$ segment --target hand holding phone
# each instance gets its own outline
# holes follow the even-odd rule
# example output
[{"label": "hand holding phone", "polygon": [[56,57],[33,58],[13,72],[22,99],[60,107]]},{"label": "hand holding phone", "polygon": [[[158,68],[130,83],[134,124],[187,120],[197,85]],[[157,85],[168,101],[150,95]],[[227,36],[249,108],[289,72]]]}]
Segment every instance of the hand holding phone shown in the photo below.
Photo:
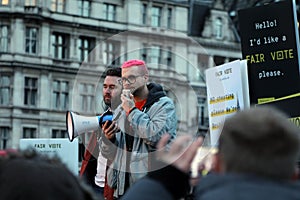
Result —
[{"label": "hand holding phone", "polygon": [[110,126],[112,122],[113,115],[105,115],[101,117],[100,124],[101,129],[105,123],[106,122],[108,121],[109,124],[107,125]]}]

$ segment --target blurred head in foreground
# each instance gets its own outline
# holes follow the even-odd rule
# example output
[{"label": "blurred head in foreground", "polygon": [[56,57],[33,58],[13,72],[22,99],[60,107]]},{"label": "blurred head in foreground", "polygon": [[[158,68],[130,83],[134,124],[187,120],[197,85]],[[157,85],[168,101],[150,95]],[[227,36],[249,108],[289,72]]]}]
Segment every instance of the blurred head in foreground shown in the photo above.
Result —
[{"label": "blurred head in foreground", "polygon": [[0,199],[19,200],[37,200],[41,199],[46,200],[91,200],[95,199],[94,195],[88,186],[87,186],[73,175],[65,165],[57,158],[49,158],[43,155],[43,156],[32,150],[27,150],[22,152],[10,151],[1,151],[0,158]]},{"label": "blurred head in foreground", "polygon": [[294,175],[299,155],[300,144],[299,139],[300,131],[298,127],[297,127],[289,121],[287,116],[280,111],[273,108],[260,106],[262,107],[253,108],[239,112],[231,117],[225,120],[224,126],[219,141],[219,160],[221,171],[226,172],[251,174],[275,179],[284,180],[289,179]]}]

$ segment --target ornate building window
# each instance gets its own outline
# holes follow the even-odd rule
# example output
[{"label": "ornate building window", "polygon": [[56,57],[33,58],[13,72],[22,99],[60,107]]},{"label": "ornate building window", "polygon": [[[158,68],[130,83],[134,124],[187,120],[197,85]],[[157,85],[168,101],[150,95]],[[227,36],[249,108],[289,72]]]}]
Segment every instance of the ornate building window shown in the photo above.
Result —
[{"label": "ornate building window", "polygon": [[55,12],[64,12],[65,8],[65,0],[52,0],[51,3],[51,10]]},{"label": "ornate building window", "polygon": [[38,80],[37,78],[25,77],[24,97],[24,104],[27,105],[33,106],[37,106],[37,96],[38,86],[37,84]]},{"label": "ornate building window", "polygon": [[85,83],[81,83],[79,86],[79,94],[81,109],[82,111],[91,112],[95,111],[95,85],[93,84]]},{"label": "ornate building window", "polygon": [[36,138],[37,136],[37,130],[36,128],[32,128],[24,127],[23,130],[23,138]]},{"label": "ornate building window", "polygon": [[8,52],[9,43],[10,39],[9,33],[9,29],[7,25],[3,25],[1,26],[0,27],[0,52]]},{"label": "ornate building window", "polygon": [[86,37],[81,36],[77,41],[78,53],[78,59],[81,61],[88,59],[88,61],[93,61],[95,60],[92,54],[91,56],[90,54],[95,47],[95,40],[94,38]]},{"label": "ornate building window", "polygon": [[119,42],[110,41],[106,41],[108,42],[104,43],[103,50],[103,63],[106,65],[119,65],[120,63],[120,50],[121,46]]},{"label": "ornate building window", "polygon": [[91,1],[89,0],[78,0],[78,5],[79,15],[86,17],[90,17],[91,9]]},{"label": "ornate building window", "polygon": [[160,7],[154,6],[153,8],[152,6],[151,13],[151,26],[156,27],[160,27],[161,25],[161,12],[162,8]]},{"label": "ornate building window", "polygon": [[168,8],[167,11],[167,28],[171,29],[172,27],[173,29],[172,23],[173,25],[173,18],[172,20],[173,16],[173,12],[172,8]]},{"label": "ornate building window", "polygon": [[53,129],[52,132],[52,136],[50,137],[55,138],[68,138],[68,134],[66,130],[57,129]]},{"label": "ornate building window", "polygon": [[69,99],[69,83],[66,81],[54,80],[53,83],[53,108],[56,109],[60,110],[64,110],[68,109]]},{"label": "ornate building window", "polygon": [[157,45],[153,45],[150,50],[149,60],[151,64],[158,64],[156,65],[157,67],[159,63],[160,65],[162,60],[162,51],[161,46]]},{"label": "ornate building window", "polygon": [[109,21],[115,21],[116,19],[116,5],[112,4],[109,4],[105,3],[104,6],[105,19]]},{"label": "ornate building window", "polygon": [[38,29],[33,27],[26,27],[25,44],[25,52],[31,54],[35,54],[37,53],[38,43]]},{"label": "ornate building window", "polygon": [[166,60],[165,62],[166,66],[170,68],[173,67],[173,60],[172,47],[167,47],[167,49],[165,51],[165,60]]},{"label": "ornate building window", "polygon": [[61,59],[65,59],[69,58],[69,36],[66,34],[65,34],[54,32],[51,37],[51,52],[54,58]]},{"label": "ornate building window", "polygon": [[7,144],[9,140],[9,127],[0,127],[0,149],[5,149],[7,148]]},{"label": "ornate building window", "polygon": [[142,7],[142,23],[143,25],[147,25],[147,4],[143,4]]},{"label": "ornate building window", "polygon": [[12,90],[11,86],[12,82],[11,81],[11,77],[8,75],[2,75],[1,73],[0,78],[0,105],[9,105],[11,102],[12,97],[11,99]]}]

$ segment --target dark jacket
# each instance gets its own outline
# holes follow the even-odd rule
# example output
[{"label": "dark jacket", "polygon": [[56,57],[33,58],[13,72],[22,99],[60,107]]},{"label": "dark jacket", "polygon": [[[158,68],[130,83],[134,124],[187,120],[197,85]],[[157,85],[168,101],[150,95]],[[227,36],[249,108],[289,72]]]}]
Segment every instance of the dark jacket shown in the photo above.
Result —
[{"label": "dark jacket", "polygon": [[225,175],[221,175],[211,174],[201,180],[195,192],[196,199],[207,200],[220,200],[218,199],[227,200],[264,200],[268,199],[277,200],[300,200],[300,182],[284,181],[277,181],[259,177],[247,175],[229,174]]},{"label": "dark jacket", "polygon": [[[168,200],[179,199],[187,194],[189,190],[189,175],[181,172],[176,168],[170,165],[155,171],[149,172],[147,176],[141,179],[132,186],[125,194],[121,200],[133,200],[137,199],[150,200],[156,199],[161,200]],[[163,165],[157,161],[156,163]]]},{"label": "dark jacket", "polygon": [[[228,174],[224,175],[214,174],[210,174],[201,179],[195,189],[194,198],[196,200],[273,200],[300,200],[300,181],[277,181],[248,175]],[[185,195],[188,191],[187,183],[188,179],[188,176],[175,168],[171,166],[165,167],[165,169],[150,173],[147,177],[142,179],[131,187],[121,200],[131,200],[140,199],[149,200],[153,199],[160,200],[168,200],[179,199]]]},{"label": "dark jacket", "polygon": [[97,187],[95,183],[95,176],[97,172],[97,164],[98,164],[96,156],[99,154],[99,149],[97,145],[97,137],[95,133],[93,133],[90,138],[89,141],[88,145],[84,153],[81,167],[80,171],[80,175],[84,180],[89,185],[93,187]]}]

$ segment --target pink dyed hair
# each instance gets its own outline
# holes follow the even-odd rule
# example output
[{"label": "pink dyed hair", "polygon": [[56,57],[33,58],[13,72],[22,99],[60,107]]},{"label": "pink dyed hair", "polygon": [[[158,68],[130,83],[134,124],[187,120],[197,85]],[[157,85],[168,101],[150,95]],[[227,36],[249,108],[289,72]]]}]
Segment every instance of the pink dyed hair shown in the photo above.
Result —
[{"label": "pink dyed hair", "polygon": [[148,71],[147,67],[144,61],[143,60],[133,59],[131,60],[126,61],[122,64],[121,68],[127,68],[135,66],[137,66],[141,69],[147,73]]}]

